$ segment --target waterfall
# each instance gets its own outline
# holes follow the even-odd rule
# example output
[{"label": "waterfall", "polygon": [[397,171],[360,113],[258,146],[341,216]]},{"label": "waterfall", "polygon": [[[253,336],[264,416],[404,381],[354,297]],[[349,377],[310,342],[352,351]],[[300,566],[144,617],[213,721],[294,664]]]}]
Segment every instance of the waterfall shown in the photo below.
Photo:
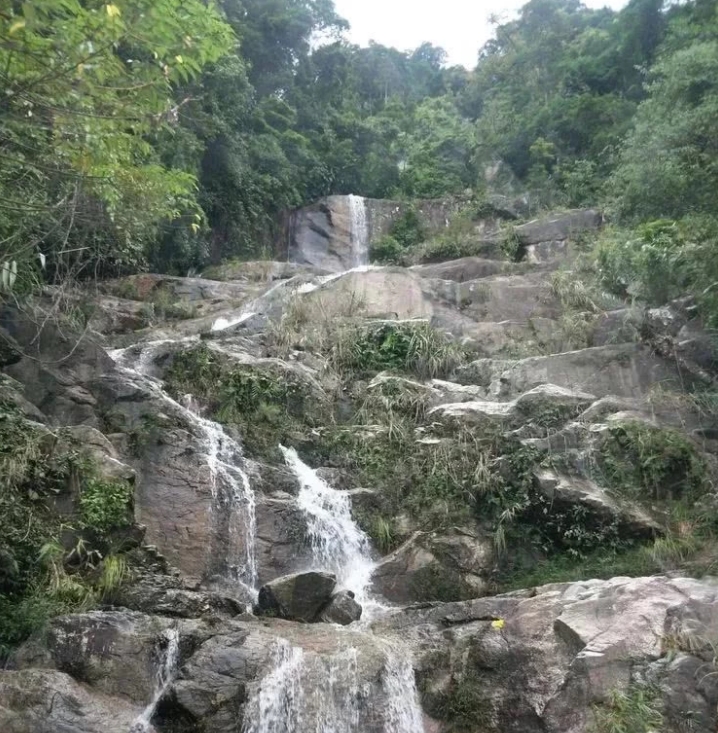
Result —
[{"label": "waterfall", "polygon": [[351,230],[352,244],[354,259],[354,265],[358,267],[367,265],[369,260],[369,235],[367,213],[366,201],[363,197],[349,194],[348,199],[349,208],[351,219]]},{"label": "waterfall", "polygon": [[317,569],[334,572],[337,576],[340,587],[354,591],[357,601],[363,605],[367,602],[368,587],[375,564],[371,557],[371,545],[368,537],[352,518],[350,497],[345,493],[335,490],[317,475],[311,468],[301,461],[295,450],[281,447],[286,462],[300,482],[300,491],[296,501],[306,517],[314,562]]},{"label": "waterfall", "polygon": [[151,729],[151,722],[158,705],[172,683],[176,674],[179,661],[179,632],[175,629],[170,628],[164,632],[165,642],[164,648],[161,652],[159,662],[155,676],[154,694],[151,701],[133,725],[130,733],[149,733]]},{"label": "waterfall", "polygon": [[158,341],[144,344],[138,353],[132,348],[112,352],[111,356],[122,370],[174,411],[180,413],[185,421],[194,429],[202,447],[204,461],[210,473],[213,496],[213,512],[229,511],[229,547],[227,552],[231,573],[231,580],[240,584],[254,597],[257,589],[256,536],[256,498],[248,476],[242,467],[243,453],[240,445],[226,433],[220,425],[199,415],[190,396],[186,396],[184,405],[171,398],[164,390],[160,382],[148,373],[157,349],[171,341]]},{"label": "waterfall", "polygon": [[[405,653],[388,643],[378,643],[367,633],[368,658],[379,651],[384,661],[381,683],[373,687],[371,682],[360,683],[360,652],[351,642],[347,648],[324,657],[292,645],[288,640],[280,640],[275,647],[272,669],[255,684],[251,691],[242,733],[361,733],[369,728],[387,733],[423,733],[422,715],[414,682],[413,669]],[[378,699],[373,696],[378,693],[382,696]]]},{"label": "waterfall", "polygon": [[395,645],[387,643],[386,662],[383,680],[383,686],[387,699],[387,733],[419,733],[423,730],[422,713],[418,698],[413,669],[410,658],[404,650]]},{"label": "waterfall", "polygon": [[270,673],[263,679],[248,705],[249,714],[246,718],[242,733],[301,733],[300,720],[303,692],[301,682],[301,676],[304,654],[300,648],[294,647],[284,640],[280,640],[275,651],[274,667]]}]

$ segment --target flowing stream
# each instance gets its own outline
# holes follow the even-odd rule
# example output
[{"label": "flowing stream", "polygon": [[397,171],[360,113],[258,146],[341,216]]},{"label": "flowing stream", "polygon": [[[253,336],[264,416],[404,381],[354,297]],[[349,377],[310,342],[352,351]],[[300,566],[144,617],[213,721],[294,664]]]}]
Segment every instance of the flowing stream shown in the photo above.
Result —
[{"label": "flowing stream", "polygon": [[[334,572],[341,588],[353,591],[364,609],[363,620],[349,629],[329,626],[327,633],[336,643],[336,650],[328,653],[298,646],[287,639],[278,640],[271,669],[252,687],[241,733],[365,733],[369,728],[384,733],[423,733],[422,719],[410,656],[401,643],[374,636],[367,622],[391,610],[369,593],[374,564],[370,540],[352,518],[350,495],[333,488],[300,459],[294,449],[282,447],[283,457],[301,485],[296,502],[306,518],[314,568]],[[189,394],[181,403],[171,398],[151,373],[154,360],[168,341],[158,341],[113,352],[116,363],[138,386],[154,394],[171,412],[179,413],[200,442],[203,459],[212,477],[214,512],[229,516],[230,540],[227,552],[232,578],[256,596],[257,576],[255,495],[245,470],[241,446],[218,424],[201,416]],[[168,630],[168,641],[158,671],[153,699],[133,727],[132,733],[150,733],[150,721],[176,673],[179,639],[176,631]],[[360,243],[366,240],[366,219],[357,214],[355,230]],[[363,666],[379,663],[380,673],[362,674]],[[253,313],[249,308],[239,320],[247,318]],[[229,327],[218,321],[214,330]]]},{"label": "flowing stream", "polygon": [[354,195],[348,195],[348,201],[351,218],[351,230],[354,259],[354,265],[358,267],[367,265],[369,260],[369,234],[366,201],[363,197]]},{"label": "flowing stream", "polygon": [[[250,722],[245,725],[244,733],[363,733],[366,729],[363,714],[372,716],[372,728],[387,733],[422,733],[423,725],[412,665],[407,652],[398,643],[375,638],[368,628],[362,626],[364,653],[355,648],[347,637],[348,648],[327,656],[311,654],[282,640],[276,648],[273,670],[259,682],[250,701]],[[350,497],[345,493],[334,489],[301,460],[295,450],[281,447],[286,461],[301,485],[297,503],[306,516],[315,569],[326,570],[336,573],[340,587],[352,590],[370,618],[389,609],[370,596],[369,587],[374,566],[369,539],[352,518]],[[371,683],[361,684],[360,663],[362,653],[370,654],[381,653],[383,664],[380,690],[372,689]],[[349,632],[336,626],[336,635]]]},{"label": "flowing stream", "polygon": [[161,652],[158,666],[156,671],[153,698],[133,725],[130,733],[148,733],[152,730],[151,721],[160,702],[174,680],[177,672],[179,660],[179,633],[176,629],[170,628],[164,632],[165,640],[164,648]]},{"label": "flowing stream", "polygon": [[368,589],[375,564],[371,556],[371,545],[368,536],[355,522],[351,513],[351,501],[346,493],[334,489],[301,460],[295,450],[281,446],[285,461],[300,483],[300,491],[296,501],[306,518],[315,568],[336,573],[340,589],[353,590],[359,603],[366,604],[368,600]]},{"label": "flowing stream", "polygon": [[256,498],[248,476],[242,467],[244,460],[241,446],[225,432],[221,425],[199,415],[191,396],[187,395],[183,404],[173,399],[165,392],[160,381],[149,374],[153,360],[159,349],[171,342],[156,341],[127,349],[115,351],[111,355],[121,369],[142,388],[148,390],[171,410],[180,414],[184,421],[193,428],[201,446],[203,459],[210,473],[212,481],[213,503],[212,509],[215,514],[228,513],[229,543],[227,554],[230,573],[228,580],[239,584],[255,598],[257,591],[256,533]]}]

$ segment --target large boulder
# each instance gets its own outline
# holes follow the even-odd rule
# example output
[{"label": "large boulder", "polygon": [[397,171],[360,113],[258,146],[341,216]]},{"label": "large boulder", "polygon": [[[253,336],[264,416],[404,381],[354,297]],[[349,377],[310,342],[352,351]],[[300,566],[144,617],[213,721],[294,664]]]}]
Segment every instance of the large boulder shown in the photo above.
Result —
[{"label": "large boulder", "polygon": [[104,694],[121,697],[141,706],[147,705],[152,699],[157,670],[158,653],[162,647],[166,630],[177,625],[174,620],[157,616],[150,616],[124,610],[105,612],[91,612],[60,617],[51,621],[44,633],[34,638],[19,650],[13,660],[18,669],[38,668],[53,669],[70,675],[76,680]]},{"label": "large boulder", "polygon": [[480,359],[456,371],[457,382],[483,387],[485,396],[507,400],[543,384],[553,384],[564,388],[586,392],[601,397],[612,395],[620,397],[635,397],[646,394],[651,388],[660,383],[664,389],[681,391],[687,386],[674,365],[658,356],[647,346],[640,344],[624,344],[590,348],[546,356],[539,356],[516,360]]},{"label": "large boulder", "polygon": [[417,531],[402,545],[379,563],[372,576],[372,588],[375,593],[391,602],[404,605],[425,601],[448,601],[481,596],[487,592],[487,580],[494,567],[494,550],[492,538],[484,535],[472,528],[456,528],[428,533]]},{"label": "large boulder", "polygon": [[336,576],[329,573],[312,571],[282,577],[268,583],[260,589],[257,608],[259,614],[309,623],[317,621],[321,611],[330,603],[336,584]]},{"label": "large boulder", "polygon": [[378,268],[364,271],[352,271],[329,281],[306,296],[308,322],[321,318],[341,318],[352,317],[398,319],[430,318],[433,312],[431,301],[424,291],[425,283],[418,276],[407,270],[398,268]]},{"label": "large boulder", "polygon": [[589,209],[583,210],[577,209],[568,212],[537,219],[515,227],[514,231],[525,246],[535,246],[543,243],[562,242],[581,234],[599,229],[603,223],[603,217],[600,211]]}]

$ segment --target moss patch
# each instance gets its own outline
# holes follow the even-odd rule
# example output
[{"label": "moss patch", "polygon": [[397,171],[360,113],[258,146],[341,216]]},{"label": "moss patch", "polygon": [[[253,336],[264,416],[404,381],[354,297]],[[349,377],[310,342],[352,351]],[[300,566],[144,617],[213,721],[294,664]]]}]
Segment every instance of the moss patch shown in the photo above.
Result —
[{"label": "moss patch", "polygon": [[243,444],[250,457],[282,459],[277,448],[280,443],[296,444],[303,441],[306,433],[321,424],[327,417],[327,407],[311,395],[304,385],[290,375],[279,376],[267,371],[233,363],[204,344],[176,355],[165,376],[167,387],[176,396],[192,393],[206,404],[214,418],[224,424],[235,426],[240,430]]}]

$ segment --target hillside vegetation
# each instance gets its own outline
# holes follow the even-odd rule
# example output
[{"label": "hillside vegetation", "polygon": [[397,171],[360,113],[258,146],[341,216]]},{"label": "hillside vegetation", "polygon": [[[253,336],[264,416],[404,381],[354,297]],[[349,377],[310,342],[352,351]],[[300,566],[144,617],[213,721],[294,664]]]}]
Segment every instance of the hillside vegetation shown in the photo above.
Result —
[{"label": "hillside vegetation", "polygon": [[[380,198],[440,197],[468,192],[480,205],[487,192],[528,193],[530,208],[602,204],[623,227],[657,219],[678,221],[673,236],[621,232],[606,268],[638,282],[651,278],[655,267],[663,267],[679,278],[670,288],[703,291],[712,286],[716,157],[714,127],[717,101],[718,29],[715,0],[665,3],[661,0],[631,0],[622,11],[588,9],[576,0],[530,0],[513,20],[495,26],[494,37],[479,52],[475,70],[445,66],[445,52],[427,43],[408,54],[375,44],[363,49],[342,40],[347,23],[336,14],[331,0],[224,0],[215,3],[133,0],[61,0],[31,0],[0,13],[0,68],[6,93],[0,111],[0,206],[0,264],[3,290],[21,294],[45,279],[152,270],[179,273],[230,257],[255,258],[273,247],[284,212],[329,194],[353,193]],[[311,42],[319,33],[325,42],[316,48]]]}]

